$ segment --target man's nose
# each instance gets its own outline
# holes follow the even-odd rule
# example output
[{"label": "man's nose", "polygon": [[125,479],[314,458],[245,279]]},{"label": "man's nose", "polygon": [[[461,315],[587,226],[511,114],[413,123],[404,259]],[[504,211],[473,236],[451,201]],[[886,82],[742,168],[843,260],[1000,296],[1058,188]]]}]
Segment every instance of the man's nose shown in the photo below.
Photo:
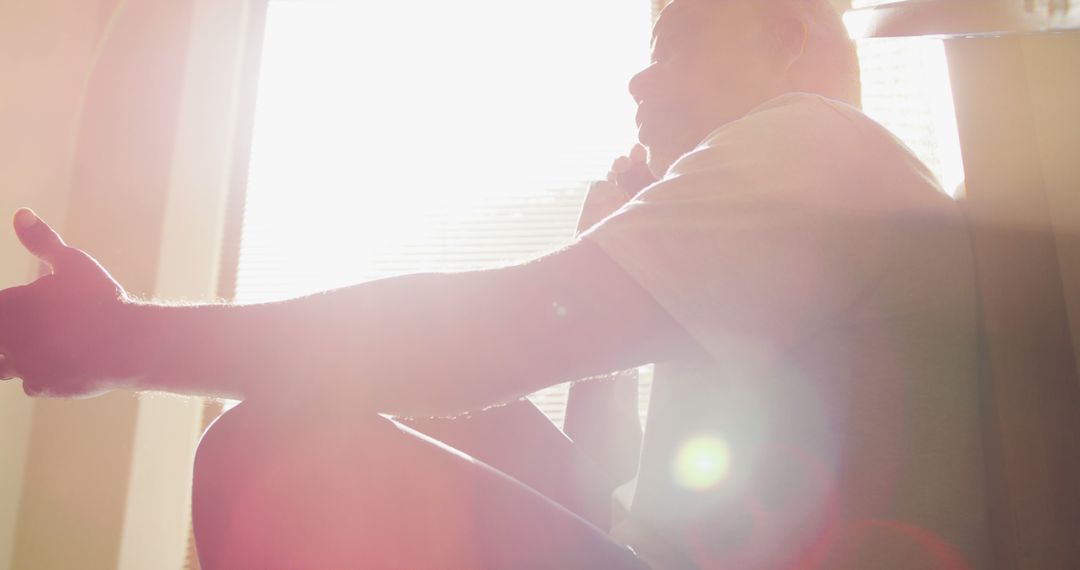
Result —
[{"label": "man's nose", "polygon": [[629,91],[635,102],[640,103],[645,99],[648,94],[650,87],[654,82],[653,78],[658,64],[653,63],[633,76],[629,83]]}]

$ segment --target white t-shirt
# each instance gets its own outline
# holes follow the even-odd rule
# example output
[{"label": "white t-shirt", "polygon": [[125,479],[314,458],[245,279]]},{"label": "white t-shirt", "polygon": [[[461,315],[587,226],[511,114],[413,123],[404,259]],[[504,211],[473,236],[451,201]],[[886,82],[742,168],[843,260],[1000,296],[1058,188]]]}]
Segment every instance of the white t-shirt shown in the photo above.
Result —
[{"label": "white t-shirt", "polygon": [[585,234],[636,279],[705,348],[700,360],[658,364],[631,516],[621,533],[655,567],[794,568],[794,561],[830,560],[831,567],[930,568],[961,558],[974,568],[983,567],[987,530],[976,369],[976,307],[973,263],[967,233],[958,209],[921,162],[891,134],[853,107],[810,94],[787,94],[716,130],[700,146],[674,163],[665,177]]}]

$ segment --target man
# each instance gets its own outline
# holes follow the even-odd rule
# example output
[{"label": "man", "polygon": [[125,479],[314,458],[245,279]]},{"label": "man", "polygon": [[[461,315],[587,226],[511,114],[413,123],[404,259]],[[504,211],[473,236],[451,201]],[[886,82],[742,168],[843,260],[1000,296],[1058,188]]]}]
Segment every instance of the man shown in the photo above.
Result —
[{"label": "man", "polygon": [[[854,51],[826,0],[674,0],[655,25],[652,64],[630,82],[649,168],[659,179],[565,248],[529,263],[487,271],[403,276],[266,305],[174,307],[135,302],[86,253],[70,248],[29,210],[16,213],[16,232],[29,251],[53,266],[53,274],[0,294],[0,376],[21,378],[27,394],[72,397],[123,387],[243,398],[245,402],[210,429],[197,456],[194,513],[200,558],[206,567],[673,568],[981,568],[986,537],[974,370],[974,292],[966,233],[954,206],[911,152],[853,107],[858,101]],[[632,508],[611,533],[634,553],[552,500],[508,476],[375,412],[407,416],[454,414],[517,399],[543,386],[659,362]],[[536,449],[543,462],[560,463],[571,455],[544,444]],[[595,186],[596,201],[617,186]]]}]

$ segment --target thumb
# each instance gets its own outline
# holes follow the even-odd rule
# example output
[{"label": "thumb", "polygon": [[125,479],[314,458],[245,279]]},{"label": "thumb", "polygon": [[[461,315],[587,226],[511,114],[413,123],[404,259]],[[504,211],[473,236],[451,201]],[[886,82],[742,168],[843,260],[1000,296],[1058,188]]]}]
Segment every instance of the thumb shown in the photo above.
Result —
[{"label": "thumb", "polygon": [[23,246],[33,255],[55,267],[56,263],[67,250],[67,246],[56,232],[43,221],[29,208],[21,208],[14,214],[14,225],[16,234]]}]

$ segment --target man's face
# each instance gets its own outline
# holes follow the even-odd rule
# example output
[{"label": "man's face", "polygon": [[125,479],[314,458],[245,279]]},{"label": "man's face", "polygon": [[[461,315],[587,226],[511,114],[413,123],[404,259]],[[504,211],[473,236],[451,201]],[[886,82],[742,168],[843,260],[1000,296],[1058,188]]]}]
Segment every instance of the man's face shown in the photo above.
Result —
[{"label": "man's face", "polygon": [[649,169],[659,178],[673,161],[696,146],[713,130],[744,115],[758,105],[781,92],[779,86],[782,74],[772,60],[761,19],[748,2],[727,0],[674,0],[660,15],[653,32],[652,64],[631,79],[630,92],[638,104],[637,118],[640,142],[649,149]]}]

